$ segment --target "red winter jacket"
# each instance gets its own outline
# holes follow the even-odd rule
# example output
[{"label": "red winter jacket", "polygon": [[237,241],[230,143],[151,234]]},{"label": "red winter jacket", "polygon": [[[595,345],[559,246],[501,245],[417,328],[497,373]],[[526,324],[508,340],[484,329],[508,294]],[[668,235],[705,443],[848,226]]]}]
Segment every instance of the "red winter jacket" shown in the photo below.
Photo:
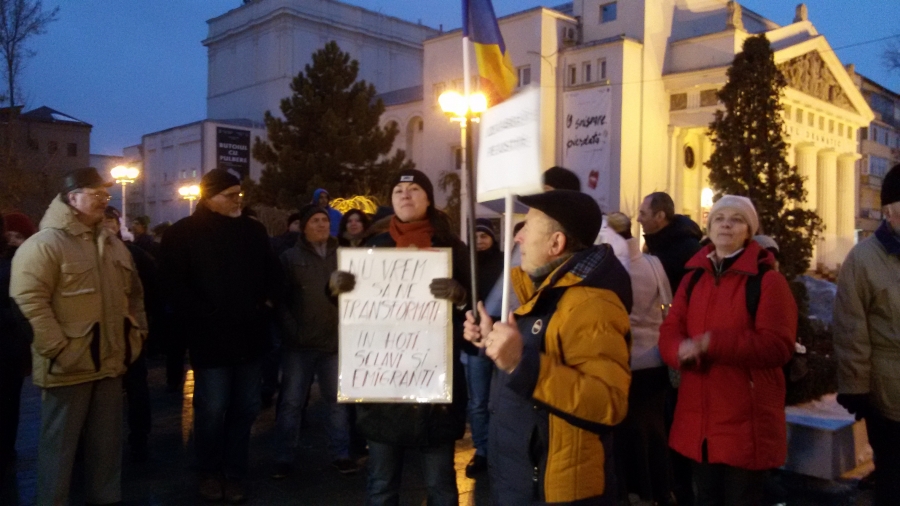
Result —
[{"label": "red winter jacket", "polygon": [[[782,368],[791,358],[796,336],[797,308],[786,279],[774,269],[766,272],[762,280],[755,325],[750,320],[745,298],[747,278],[758,273],[758,265],[774,263],[771,255],[751,240],[736,261],[716,278],[709,255],[715,248],[711,245],[700,250],[685,266],[691,271],[681,281],[669,314],[660,329],[659,347],[663,360],[671,367],[678,367],[677,351],[682,340],[701,336],[709,330],[711,336],[707,352],[695,368],[681,369],[681,381],[673,424],[670,435],[670,447],[696,462],[703,462],[703,442],[707,447],[707,462],[724,464],[750,470],[763,470],[781,466],[786,459],[785,384]],[[695,283],[689,302],[685,293],[695,268],[706,271]]]}]

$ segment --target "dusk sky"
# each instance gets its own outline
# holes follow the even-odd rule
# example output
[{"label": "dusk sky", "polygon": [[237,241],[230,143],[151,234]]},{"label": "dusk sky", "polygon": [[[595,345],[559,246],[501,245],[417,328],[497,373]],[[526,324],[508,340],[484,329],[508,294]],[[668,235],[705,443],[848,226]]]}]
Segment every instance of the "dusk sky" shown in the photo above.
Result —
[{"label": "dusk sky", "polygon": [[[32,38],[28,47],[37,54],[27,61],[22,75],[20,95],[27,111],[44,105],[93,124],[91,153],[121,155],[123,147],[139,144],[142,135],[203,119],[206,112],[206,48],[200,43],[207,35],[207,21],[243,4],[242,0],[188,0],[166,1],[102,0],[43,0],[46,10],[60,5],[58,20],[50,25],[46,34]],[[825,36],[843,63],[855,63],[858,72],[896,91],[900,91],[900,71],[889,72],[882,66],[881,55],[890,37],[900,41],[900,0],[857,0],[852,3],[836,0],[807,0],[809,17],[820,33]],[[389,15],[447,30],[460,27],[460,3],[452,0],[345,0],[350,3]],[[779,0],[744,0],[742,5],[780,24],[789,24],[794,16],[794,2]],[[493,0],[498,17],[539,5],[556,6],[562,1],[516,0]]]}]

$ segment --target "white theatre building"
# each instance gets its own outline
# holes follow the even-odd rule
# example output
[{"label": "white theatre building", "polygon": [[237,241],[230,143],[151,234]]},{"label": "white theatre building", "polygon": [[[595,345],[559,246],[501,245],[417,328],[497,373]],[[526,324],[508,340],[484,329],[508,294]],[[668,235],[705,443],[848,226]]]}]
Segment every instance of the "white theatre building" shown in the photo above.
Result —
[{"label": "white theatre building", "polygon": [[[726,72],[747,37],[765,32],[788,82],[783,101],[790,159],[808,179],[809,206],[817,210],[827,227],[812,264],[834,269],[853,245],[856,237],[858,130],[868,125],[874,115],[825,38],[816,31],[803,5],[796,7],[794,22],[784,27],[725,0],[581,0],[552,9],[534,8],[499,19],[500,28],[523,86],[539,86],[542,99],[543,166],[564,165],[581,173],[583,189],[595,195],[604,211],[622,211],[634,218],[642,197],[656,190],[672,194],[678,211],[700,222],[704,211],[701,195],[708,184],[708,170],[704,165],[713,151],[707,128],[718,105],[715,92],[726,83]],[[399,124],[402,134],[394,145],[412,154],[417,166],[435,178],[458,167],[459,131],[438,108],[437,96],[447,88],[462,89],[461,31],[456,30],[425,41],[422,87],[384,96],[390,107],[382,120]]]},{"label": "white theatre building", "polygon": [[[726,0],[580,0],[552,8],[538,7],[500,18],[499,25],[520,79],[520,87],[539,87],[541,98],[542,166],[564,165],[581,173],[583,189],[596,197],[604,211],[621,211],[634,217],[643,196],[657,190],[672,194],[678,211],[701,223],[709,170],[704,165],[711,154],[708,126],[718,105],[714,92],[726,83],[726,71],[748,36],[765,32],[788,82],[783,101],[790,161],[808,178],[809,206],[817,210],[827,226],[812,265],[835,269],[855,241],[858,215],[858,131],[874,120],[873,112],[823,35],[816,31],[803,4],[783,14],[794,21],[784,27]],[[256,0],[210,20],[206,45],[209,59],[207,122],[258,125],[267,109],[277,114],[279,101],[290,94],[289,84],[310,60],[310,55],[332,39],[360,63],[360,77],[374,84],[388,107],[382,123],[395,122],[400,131],[394,147],[405,151],[436,183],[442,174],[460,169],[460,131],[441,111],[436,98],[446,89],[463,90],[461,30],[445,32],[332,0]],[[172,174],[198,177],[214,166],[217,136],[196,125],[184,132],[180,127],[150,135],[129,151],[142,160],[148,184],[156,184],[157,204],[147,200],[143,208],[167,219],[177,213],[161,209],[180,204],[167,183]],[[252,160],[249,172],[255,176],[258,169]],[[439,205],[445,204],[446,195],[438,195]]]}]

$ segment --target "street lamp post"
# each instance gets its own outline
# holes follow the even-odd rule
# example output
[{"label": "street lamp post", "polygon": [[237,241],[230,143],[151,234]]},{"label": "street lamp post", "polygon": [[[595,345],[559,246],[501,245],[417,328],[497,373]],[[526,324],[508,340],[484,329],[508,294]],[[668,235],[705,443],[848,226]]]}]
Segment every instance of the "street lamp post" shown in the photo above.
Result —
[{"label": "street lamp post", "polygon": [[193,211],[193,204],[194,200],[198,199],[200,195],[200,189],[198,185],[187,185],[179,188],[178,192],[180,196],[189,202],[189,215],[192,215]]},{"label": "street lamp post", "polygon": [[110,170],[111,175],[116,182],[122,184],[122,219],[123,223],[127,223],[126,210],[126,184],[135,182],[136,178],[139,176],[140,172],[138,168],[123,165],[119,165]]},{"label": "street lamp post", "polygon": [[461,180],[460,204],[462,219],[461,224],[466,230],[465,236],[469,247],[471,280],[470,293],[471,303],[477,322],[479,313],[475,310],[477,303],[477,295],[474,290],[477,285],[477,272],[476,257],[474,179],[473,160],[472,123],[478,121],[478,116],[487,109],[487,100],[484,94],[478,93],[464,95],[452,90],[440,94],[438,101],[442,110],[453,122],[459,122],[461,130],[461,145],[464,164]]}]

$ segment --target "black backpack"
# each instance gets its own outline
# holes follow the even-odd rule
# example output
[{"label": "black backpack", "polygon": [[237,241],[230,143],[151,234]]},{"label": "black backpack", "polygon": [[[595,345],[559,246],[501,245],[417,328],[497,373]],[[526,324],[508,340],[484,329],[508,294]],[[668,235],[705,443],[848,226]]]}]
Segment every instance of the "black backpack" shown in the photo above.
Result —
[{"label": "black backpack", "polygon": [[[751,322],[755,329],[755,320],[760,300],[761,292],[761,285],[764,275],[772,269],[771,265],[764,264],[759,266],[759,270],[757,274],[748,277],[745,288],[745,297],[747,309]],[[698,268],[693,271],[690,279],[686,288],[686,302],[689,303],[694,287],[704,273],[704,269]]]}]

